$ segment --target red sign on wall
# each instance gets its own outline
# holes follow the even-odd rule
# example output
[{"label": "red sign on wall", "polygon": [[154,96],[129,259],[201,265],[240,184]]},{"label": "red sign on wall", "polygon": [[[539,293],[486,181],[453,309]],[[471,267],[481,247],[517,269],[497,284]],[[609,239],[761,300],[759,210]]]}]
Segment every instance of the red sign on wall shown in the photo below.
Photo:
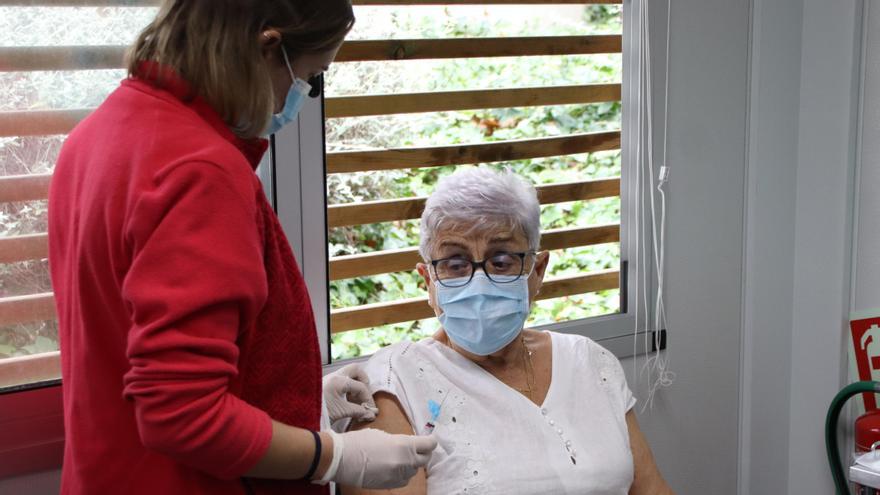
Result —
[{"label": "red sign on wall", "polygon": [[[851,320],[850,324],[853,341],[854,350],[859,379],[863,381],[880,381],[880,316],[871,317]],[[877,404],[874,394],[864,393],[864,405],[866,411],[877,410]]]}]

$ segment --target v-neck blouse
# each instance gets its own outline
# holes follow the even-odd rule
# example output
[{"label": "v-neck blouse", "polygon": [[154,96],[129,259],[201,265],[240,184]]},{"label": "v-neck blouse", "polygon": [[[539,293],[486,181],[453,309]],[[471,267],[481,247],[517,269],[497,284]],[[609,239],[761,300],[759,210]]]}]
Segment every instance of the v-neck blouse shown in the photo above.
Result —
[{"label": "v-neck blouse", "polygon": [[619,362],[612,353],[586,337],[551,332],[552,362],[551,382],[543,404],[539,406],[454,350],[430,338],[415,343],[407,341],[390,346],[376,353],[364,366],[373,392],[387,392],[397,397],[416,434],[425,436],[431,416],[428,404],[432,400],[441,406],[434,430],[439,445],[427,467],[428,494],[503,494],[507,495],[530,494],[626,495],[633,480],[633,464],[625,415],[635,403]]}]

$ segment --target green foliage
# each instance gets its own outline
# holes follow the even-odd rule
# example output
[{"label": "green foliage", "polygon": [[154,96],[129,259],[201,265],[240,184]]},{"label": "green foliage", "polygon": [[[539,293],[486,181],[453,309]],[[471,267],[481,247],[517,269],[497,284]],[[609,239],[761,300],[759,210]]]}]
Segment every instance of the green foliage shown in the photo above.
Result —
[{"label": "green foliage", "polygon": [[[490,142],[619,129],[621,110],[619,102],[593,104],[499,109],[329,120],[328,124],[328,147],[335,149],[384,148]],[[389,80],[375,74],[390,68],[390,64],[344,64],[344,69],[336,69],[343,81],[329,77],[331,91],[344,94],[357,91],[348,87],[354,81],[370,81],[369,93],[434,91],[480,87],[502,88],[620,81],[620,57],[592,56],[588,57],[536,57],[448,60],[419,67],[425,71],[397,72]],[[332,204],[429,195],[439,179],[457,170],[455,166],[381,172],[331,175],[328,179],[328,195]],[[539,185],[620,175],[620,153],[616,151],[490,164],[497,169],[508,167]],[[332,282],[329,290],[333,309],[423,296],[427,293],[421,279],[415,270]],[[336,256],[419,245],[418,221],[404,221],[330,229],[330,255]],[[436,318],[334,334],[331,349],[332,359],[343,359],[371,353],[402,338],[417,339],[434,333],[438,327]],[[619,291],[612,290],[536,302],[528,324],[539,325],[611,313],[619,309]],[[620,198],[611,198],[542,206],[542,228],[547,229],[577,227],[620,222]],[[617,243],[553,251],[547,277],[562,276],[618,268],[620,250]],[[486,36],[499,30],[486,19],[426,19],[422,28],[445,37]],[[595,6],[585,9],[584,22],[620,32],[619,6]],[[558,31],[546,34],[571,34]],[[412,27],[400,26],[405,32]]]}]

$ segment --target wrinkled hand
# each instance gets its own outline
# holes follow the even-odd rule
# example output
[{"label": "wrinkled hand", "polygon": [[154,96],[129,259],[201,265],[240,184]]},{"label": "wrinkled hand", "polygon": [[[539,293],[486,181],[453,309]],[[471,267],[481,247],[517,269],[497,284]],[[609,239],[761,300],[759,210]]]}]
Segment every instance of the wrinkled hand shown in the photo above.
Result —
[{"label": "wrinkled hand", "polygon": [[378,412],[369,389],[366,384],[368,379],[358,363],[353,363],[325,376],[323,380],[323,395],[331,425],[340,419],[349,418],[362,422],[374,420]]},{"label": "wrinkled hand", "polygon": [[429,462],[432,453],[437,446],[437,442],[433,435],[425,436],[418,436],[391,434],[375,429],[366,429],[342,434],[332,433],[334,440],[334,449],[343,449],[336,473],[328,473],[327,479],[345,485],[374,489],[390,489],[405,486],[418,470]]}]

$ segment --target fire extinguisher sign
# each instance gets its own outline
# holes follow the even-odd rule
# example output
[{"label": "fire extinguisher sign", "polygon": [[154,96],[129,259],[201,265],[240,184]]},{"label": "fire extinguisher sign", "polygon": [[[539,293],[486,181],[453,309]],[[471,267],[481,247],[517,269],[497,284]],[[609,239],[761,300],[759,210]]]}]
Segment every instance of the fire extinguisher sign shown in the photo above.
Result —
[{"label": "fire extinguisher sign", "polygon": [[[850,323],[855,361],[859,380],[869,380],[880,381],[880,309],[871,311],[853,314]],[[877,410],[877,402],[874,394],[863,393],[865,411]]]}]

